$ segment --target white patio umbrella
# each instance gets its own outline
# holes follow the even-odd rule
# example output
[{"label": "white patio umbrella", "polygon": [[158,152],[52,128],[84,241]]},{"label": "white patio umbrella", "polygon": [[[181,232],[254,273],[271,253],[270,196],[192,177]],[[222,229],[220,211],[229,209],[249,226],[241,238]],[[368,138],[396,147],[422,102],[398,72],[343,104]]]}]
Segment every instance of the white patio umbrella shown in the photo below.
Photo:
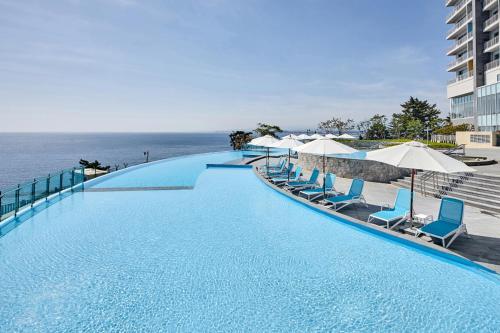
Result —
[{"label": "white patio umbrella", "polygon": [[339,137],[333,134],[326,134],[325,137],[331,139],[335,139]]},{"label": "white patio umbrella", "polygon": [[324,138],[323,136],[317,133],[314,134],[309,137],[312,139],[320,139]]},{"label": "white patio umbrella", "polygon": [[[292,138],[286,137],[285,138],[279,141],[272,145],[272,147],[277,148],[287,148],[288,150],[288,168],[290,167],[291,151],[292,148],[296,148],[304,144],[300,141]],[[288,172],[288,181],[290,178],[290,172]]]},{"label": "white patio umbrella", "polygon": [[290,135],[287,135],[283,137],[282,138],[282,139],[289,138],[293,139],[298,140],[298,136],[293,134],[288,134]]},{"label": "white patio umbrella", "polygon": [[309,140],[312,138],[309,135],[305,134],[302,134],[298,135],[296,139],[301,140]]},{"label": "white patio umbrella", "polygon": [[432,171],[449,174],[463,172],[474,172],[475,170],[466,165],[466,164],[429,147],[422,143],[413,141],[399,145],[372,151],[367,153],[366,159],[380,162],[392,165],[401,168],[411,169],[411,193],[410,214],[411,222],[413,221],[414,181],[416,169]]},{"label": "white patio umbrella", "polygon": [[343,139],[351,140],[356,139],[355,137],[349,134],[345,133],[339,136],[338,137],[338,138]]},{"label": "white patio umbrella", "polygon": [[266,135],[254,139],[249,142],[250,145],[259,146],[267,148],[266,165],[266,171],[268,174],[269,164],[269,149],[271,145],[275,143],[280,141],[280,140],[270,135]]},{"label": "white patio umbrella", "polygon": [[325,159],[326,155],[341,154],[348,154],[358,152],[357,150],[353,148],[338,142],[331,140],[327,138],[321,138],[292,149],[298,152],[311,154],[316,155],[323,155],[323,193],[325,196],[325,181],[326,177],[325,170]]}]

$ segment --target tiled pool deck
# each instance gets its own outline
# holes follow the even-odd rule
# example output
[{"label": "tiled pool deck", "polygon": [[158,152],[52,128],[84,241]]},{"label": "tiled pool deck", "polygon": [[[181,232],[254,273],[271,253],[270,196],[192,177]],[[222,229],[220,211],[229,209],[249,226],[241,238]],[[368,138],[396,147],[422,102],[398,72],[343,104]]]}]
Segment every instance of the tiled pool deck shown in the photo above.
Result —
[{"label": "tiled pool deck", "polygon": [[[500,273],[500,216],[495,216],[482,213],[480,210],[469,206],[465,206],[464,222],[467,226],[470,237],[465,236],[461,236],[452,244],[448,250],[493,270]],[[365,182],[364,195],[368,204],[368,209],[362,205],[353,205],[341,210],[337,214],[351,218],[353,218],[359,222],[365,224],[369,215],[374,212],[379,211],[382,205],[392,205],[397,193],[398,187],[388,184]],[[427,197],[417,194],[415,200],[415,209],[416,213],[422,213],[435,216],[438,214],[440,200],[432,197]],[[347,192],[350,185],[351,179],[337,178],[335,186],[338,191],[343,192]],[[431,239],[424,236],[419,238],[423,243],[432,245]],[[263,165],[264,160],[260,160],[253,163],[256,166]],[[308,170],[304,170],[304,176],[309,177]],[[311,205],[320,206],[317,204],[311,203]]]}]

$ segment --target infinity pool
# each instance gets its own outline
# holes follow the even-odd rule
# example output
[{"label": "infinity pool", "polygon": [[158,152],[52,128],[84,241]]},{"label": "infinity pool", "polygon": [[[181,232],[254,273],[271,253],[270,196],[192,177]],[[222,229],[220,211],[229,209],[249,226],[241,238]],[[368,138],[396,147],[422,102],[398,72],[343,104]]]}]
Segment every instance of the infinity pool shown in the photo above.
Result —
[{"label": "infinity pool", "polygon": [[[279,194],[264,184],[248,169],[213,168],[203,169],[204,158],[191,157],[196,183],[194,190],[168,191],[94,192],[75,193],[35,215],[0,239],[0,332],[63,332],[86,331],[110,332],[209,331],[269,331],[292,332],[317,331],[353,332],[500,332],[500,281],[497,275],[471,267],[467,267],[356,229],[308,208]],[[148,177],[148,184],[155,184],[157,167],[143,167],[137,175]],[[131,184],[126,173],[108,179],[114,186]],[[161,162],[166,168],[170,162]]]}]

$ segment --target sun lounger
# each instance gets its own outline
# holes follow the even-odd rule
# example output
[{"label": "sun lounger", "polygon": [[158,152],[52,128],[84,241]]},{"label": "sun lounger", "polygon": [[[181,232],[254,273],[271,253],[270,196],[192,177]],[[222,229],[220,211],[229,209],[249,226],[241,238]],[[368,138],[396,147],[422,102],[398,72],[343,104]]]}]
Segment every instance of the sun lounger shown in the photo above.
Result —
[{"label": "sun lounger", "polygon": [[[467,230],[466,226],[463,222],[464,202],[458,199],[447,197],[442,197],[441,202],[438,219],[418,229],[416,235],[425,234],[433,238],[440,239],[443,247],[448,248],[459,235],[463,233],[467,234]],[[450,240],[446,243],[447,238]]]},{"label": "sun lounger", "polygon": [[325,176],[325,186],[318,186],[314,188],[303,190],[299,192],[299,195],[308,199],[309,200],[314,200],[318,198],[323,196],[324,193],[326,197],[333,195],[336,195],[337,193],[334,186],[336,178],[336,175],[328,172]]},{"label": "sun lounger", "polygon": [[317,186],[317,182],[319,175],[319,170],[315,168],[312,172],[310,177],[309,180],[306,180],[290,181],[286,183],[285,188],[292,191],[298,190],[315,187]]},{"label": "sun lounger", "polygon": [[289,179],[288,176],[283,177],[283,176],[272,178],[271,177],[271,182],[275,184],[282,184],[287,182],[290,180],[291,181],[298,181],[300,180],[300,176],[302,171],[302,167],[298,165],[294,172],[293,177],[291,175]]},{"label": "sun lounger", "polygon": [[395,200],[394,205],[391,209],[385,210],[371,214],[368,218],[369,223],[378,220],[386,222],[388,229],[392,229],[408,219],[410,214],[410,210],[411,194],[410,190],[406,189],[399,189]]},{"label": "sun lounger", "polygon": [[362,193],[364,185],[364,181],[361,179],[353,179],[350,188],[349,192],[346,194],[328,198],[324,199],[320,202],[326,205],[332,205],[329,207],[336,211],[337,211],[348,206],[352,204],[359,203],[364,203],[365,206],[367,206],[366,201],[363,196]]}]

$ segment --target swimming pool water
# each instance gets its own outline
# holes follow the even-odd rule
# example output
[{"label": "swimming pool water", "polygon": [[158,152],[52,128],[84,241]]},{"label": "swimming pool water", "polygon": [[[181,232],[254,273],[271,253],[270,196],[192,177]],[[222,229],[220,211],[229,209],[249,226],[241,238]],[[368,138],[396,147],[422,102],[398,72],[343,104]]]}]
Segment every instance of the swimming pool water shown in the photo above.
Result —
[{"label": "swimming pool water", "polygon": [[0,274],[2,281],[0,292],[0,332],[55,332],[88,331],[112,332],[163,331],[271,331],[292,332],[315,331],[362,332],[498,332],[500,328],[500,283],[496,275],[464,268],[448,261],[436,259],[421,252],[355,229],[279,195],[256,178],[250,169],[213,169],[202,171],[193,191],[91,192],[76,193],[41,212],[0,239]]},{"label": "swimming pool water", "polygon": [[111,173],[109,177],[96,179],[94,187],[99,188],[142,187],[173,186],[194,186],[199,175],[205,168],[207,164],[213,164],[222,163],[239,159],[243,153],[236,151],[190,155],[179,158],[175,158],[154,162],[147,165],[141,165],[126,172]]}]

